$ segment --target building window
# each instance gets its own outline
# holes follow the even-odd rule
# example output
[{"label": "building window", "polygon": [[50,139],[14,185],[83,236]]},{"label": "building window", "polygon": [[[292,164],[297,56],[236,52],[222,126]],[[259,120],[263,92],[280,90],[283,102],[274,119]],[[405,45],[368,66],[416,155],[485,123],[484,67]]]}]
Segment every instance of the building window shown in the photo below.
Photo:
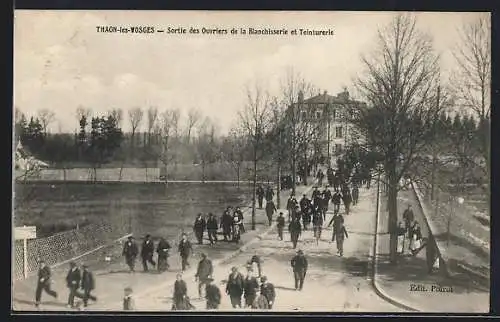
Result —
[{"label": "building window", "polygon": [[316,118],[319,119],[321,118],[321,111],[317,111],[316,114]]},{"label": "building window", "polygon": [[338,153],[342,153],[342,145],[340,144],[335,144],[335,152]]},{"label": "building window", "polygon": [[336,138],[342,138],[343,136],[343,128],[340,126],[338,126],[335,128]]},{"label": "building window", "polygon": [[307,114],[304,110],[301,114],[301,118],[304,119],[308,118],[307,117]]}]

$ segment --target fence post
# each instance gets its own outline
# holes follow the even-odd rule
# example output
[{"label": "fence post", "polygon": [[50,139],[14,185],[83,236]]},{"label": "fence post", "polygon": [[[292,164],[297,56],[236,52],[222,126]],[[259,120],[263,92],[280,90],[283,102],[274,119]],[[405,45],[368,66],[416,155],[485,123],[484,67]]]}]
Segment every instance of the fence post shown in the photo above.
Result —
[{"label": "fence post", "polygon": [[27,247],[27,240],[25,237],[23,240],[23,268],[24,278],[27,279],[28,275],[28,264]]}]

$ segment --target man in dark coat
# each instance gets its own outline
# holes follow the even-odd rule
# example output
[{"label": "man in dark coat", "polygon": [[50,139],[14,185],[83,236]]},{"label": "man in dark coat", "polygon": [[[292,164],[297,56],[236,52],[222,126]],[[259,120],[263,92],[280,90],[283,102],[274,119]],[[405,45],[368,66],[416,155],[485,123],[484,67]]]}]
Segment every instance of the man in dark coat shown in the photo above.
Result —
[{"label": "man in dark coat", "polygon": [[83,299],[84,307],[87,307],[89,298],[93,301],[97,301],[97,298],[90,293],[95,289],[95,280],[92,272],[89,270],[87,265],[82,265],[83,270],[82,274],[81,283],[81,288],[83,291]]},{"label": "man in dark coat", "polygon": [[239,206],[235,208],[234,214],[236,214],[240,223],[240,233],[245,233],[244,220],[244,216],[242,211],[240,207]]},{"label": "man in dark coat", "polygon": [[202,290],[204,286],[206,287],[208,283],[208,279],[212,276],[213,272],[213,266],[211,260],[206,257],[208,256],[204,253],[201,253],[201,259],[198,264],[197,271],[195,275],[196,282],[197,280],[198,282],[198,286],[199,298],[202,298]]},{"label": "man in dark coat", "polygon": [[312,206],[311,201],[312,200],[309,200],[305,194],[304,194],[300,201],[300,209],[302,213],[306,212],[308,208]]},{"label": "man in dark coat", "polygon": [[357,184],[353,186],[352,191],[352,202],[353,206],[356,205],[357,205],[359,197],[359,189]]},{"label": "man in dark coat", "polygon": [[289,198],[287,202],[288,220],[290,222],[292,217],[292,213],[297,205],[297,201],[293,195],[292,193]]},{"label": "man in dark coat", "polygon": [[331,186],[333,186],[334,173],[333,169],[329,166],[327,170],[327,176],[328,184]]},{"label": "man in dark coat", "polygon": [[179,242],[178,249],[181,259],[182,271],[185,271],[188,266],[190,266],[188,260],[189,257],[193,249],[191,244],[187,238],[187,234],[183,233],[181,241]]},{"label": "man in dark coat", "polygon": [[302,290],[304,281],[306,274],[308,266],[308,262],[305,256],[304,255],[302,250],[298,250],[296,256],[293,257],[291,261],[291,265],[293,269],[295,282],[295,290]]},{"label": "man in dark coat", "polygon": [[266,192],[265,193],[266,201],[271,201],[273,199],[274,195],[274,193],[271,187],[272,186],[267,186]]},{"label": "man in dark coat", "polygon": [[35,306],[38,307],[41,301],[42,291],[44,291],[52,297],[57,298],[58,294],[50,288],[51,286],[51,272],[50,268],[46,265],[45,261],[41,260],[40,263],[40,267],[38,271],[38,275],[37,284],[35,295]]},{"label": "man in dark coat", "polygon": [[66,279],[66,283],[69,290],[69,293],[67,307],[72,309],[75,305],[74,300],[75,297],[82,298],[83,300],[83,295],[78,292],[78,289],[80,285],[81,277],[81,273],[79,269],[76,264],[77,263],[71,262],[70,265],[70,269],[67,274]]},{"label": "man in dark coat", "polygon": [[352,201],[352,197],[349,190],[348,189],[343,193],[342,198],[342,200],[344,204],[345,208],[345,211],[346,215],[349,215],[350,211],[350,206]]},{"label": "man in dark coat", "polygon": [[342,215],[338,214],[335,214],[330,221],[328,225],[329,228],[333,223],[333,228],[332,241],[335,241],[336,231],[337,227],[339,227],[344,223],[344,219]]},{"label": "man in dark coat", "polygon": [[154,267],[156,264],[154,260],[153,261],[154,249],[154,244],[150,237],[149,233],[147,236],[146,234],[141,250],[141,255],[143,267],[144,271],[147,272],[148,270],[148,261]]},{"label": "man in dark coat", "polygon": [[327,186],[322,193],[322,199],[323,203],[322,206],[323,218],[325,221],[326,217],[326,212],[327,212],[329,207],[329,203],[332,197],[332,194],[328,187],[329,186]]},{"label": "man in dark coat", "polygon": [[285,225],[285,219],[282,212],[280,212],[278,217],[277,220],[277,224],[278,236],[280,240],[283,240],[283,232]]},{"label": "man in dark coat", "polygon": [[218,223],[216,217],[211,213],[209,213],[209,217],[207,221],[207,228],[209,240],[211,245],[214,245],[217,241],[217,237]]},{"label": "man in dark coat", "polygon": [[226,210],[223,214],[221,220],[221,227],[223,231],[224,239],[224,241],[230,241],[231,237],[231,229],[233,222],[233,218],[231,212],[231,208],[229,205]]},{"label": "man in dark coat", "polygon": [[291,236],[291,240],[293,244],[293,248],[296,248],[298,240],[301,234],[301,225],[299,219],[294,219],[289,225],[289,231]]},{"label": "man in dark coat", "polygon": [[253,304],[256,298],[257,292],[259,288],[259,285],[256,278],[253,276],[253,272],[252,265],[247,265],[247,275],[244,280],[243,283],[244,287],[244,291],[245,307],[252,307]]},{"label": "man in dark coat", "polygon": [[319,191],[317,186],[315,186],[313,191],[312,194],[312,203],[314,207],[320,203],[321,193],[320,191]]},{"label": "man in dark coat", "polygon": [[312,218],[313,223],[313,227],[314,237],[320,239],[321,237],[322,227],[324,222],[323,219],[324,219],[323,216],[319,210],[316,210],[313,214],[313,220]]},{"label": "man in dark coat", "polygon": [[269,225],[270,227],[272,224],[272,217],[275,211],[277,211],[277,209],[273,201],[272,200],[268,200],[266,203],[266,214],[268,219]]},{"label": "man in dark coat", "polygon": [[269,307],[269,309],[272,309],[273,303],[274,305],[276,295],[274,285],[271,283],[269,283],[266,276],[262,276],[261,279],[262,283],[260,289],[260,293],[267,299]]},{"label": "man in dark coat", "polygon": [[193,230],[197,239],[199,245],[203,244],[203,235],[206,228],[206,223],[201,213],[199,213],[196,218],[193,226]]},{"label": "man in dark coat", "polygon": [[407,232],[409,238],[411,238],[411,230],[412,224],[414,220],[414,214],[411,207],[412,207],[411,204],[408,204],[407,209],[404,211],[402,216],[405,223],[405,228]]},{"label": "man in dark coat", "polygon": [[243,292],[243,276],[238,271],[236,267],[232,267],[230,275],[229,275],[226,287],[226,292],[230,297],[231,303],[233,308],[241,308],[241,300]]},{"label": "man in dark coat", "polygon": [[311,221],[311,217],[315,206],[311,206],[313,207],[308,207],[306,211],[302,213],[302,222],[304,231],[308,230],[309,225]]},{"label": "man in dark coat", "polygon": [[340,257],[344,256],[343,255],[343,250],[344,238],[348,238],[348,234],[344,225],[343,222],[339,222],[334,228],[334,237],[336,240],[337,248],[337,252]]},{"label": "man in dark coat", "polygon": [[207,310],[215,309],[219,309],[218,308],[221,302],[221,293],[219,288],[213,283],[214,279],[212,278],[207,278],[206,282],[207,282],[206,288],[205,291],[205,296],[207,303]]},{"label": "man in dark coat", "polygon": [[157,246],[158,260],[158,271],[162,272],[166,271],[169,267],[168,260],[169,255],[169,251],[171,248],[171,246],[166,239],[162,237],[159,242]]},{"label": "man in dark coat", "polygon": [[130,272],[134,272],[135,262],[136,258],[138,254],[138,247],[133,237],[129,235],[127,242],[125,242],[122,254],[125,257],[127,265],[129,266]]},{"label": "man in dark coat", "polygon": [[321,186],[322,186],[324,177],[324,174],[322,170],[320,169],[319,169],[316,175],[316,177],[318,181],[318,185]]},{"label": "man in dark coat", "polygon": [[262,209],[263,207],[263,201],[265,193],[264,189],[263,189],[262,185],[259,185],[256,189],[256,194],[258,199],[259,209]]},{"label": "man in dark coat", "polygon": [[339,191],[337,189],[334,194],[333,194],[331,199],[334,206],[334,214],[338,214],[340,209],[341,199],[341,195]]}]

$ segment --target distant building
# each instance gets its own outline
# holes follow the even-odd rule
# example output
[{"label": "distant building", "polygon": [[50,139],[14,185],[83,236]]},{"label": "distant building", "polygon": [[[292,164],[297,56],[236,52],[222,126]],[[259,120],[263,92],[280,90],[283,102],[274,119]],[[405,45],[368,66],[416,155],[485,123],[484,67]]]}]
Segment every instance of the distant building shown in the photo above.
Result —
[{"label": "distant building", "polygon": [[[345,90],[335,96],[328,95],[326,91],[321,94],[305,99],[302,92],[299,93],[298,102],[292,106],[297,109],[299,123],[307,122],[315,127],[316,131],[315,136],[315,141],[311,146],[310,155],[319,154],[326,160],[330,159],[330,163],[333,158],[342,154],[349,145],[364,140],[350,121],[352,112],[358,108],[366,105],[366,103],[351,99],[347,90]],[[288,107],[289,114],[292,107]]]}]

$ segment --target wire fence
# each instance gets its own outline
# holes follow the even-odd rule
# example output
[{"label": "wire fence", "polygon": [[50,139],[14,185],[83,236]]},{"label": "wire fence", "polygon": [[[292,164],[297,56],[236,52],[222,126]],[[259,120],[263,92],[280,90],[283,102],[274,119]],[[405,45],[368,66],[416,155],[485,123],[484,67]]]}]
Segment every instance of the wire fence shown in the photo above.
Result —
[{"label": "wire fence", "polygon": [[[40,260],[44,260],[50,267],[62,262],[70,260],[83,254],[91,252],[100,247],[108,244],[121,237],[130,233],[131,227],[131,219],[121,211],[121,206],[115,202],[110,202],[110,216],[106,218],[98,219],[92,223],[82,227],[43,238],[32,239],[27,241],[27,275],[37,271]],[[24,279],[24,247],[22,239],[14,241],[14,261],[13,274],[14,280],[19,280]]]}]

